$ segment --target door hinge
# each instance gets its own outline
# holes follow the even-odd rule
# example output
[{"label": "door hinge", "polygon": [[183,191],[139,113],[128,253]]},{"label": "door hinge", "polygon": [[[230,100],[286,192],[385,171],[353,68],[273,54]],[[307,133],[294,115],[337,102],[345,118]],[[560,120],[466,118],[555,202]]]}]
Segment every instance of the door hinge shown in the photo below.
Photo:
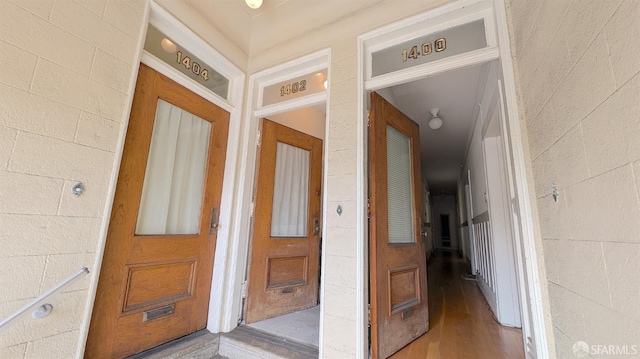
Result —
[{"label": "door hinge", "polygon": [[368,325],[371,326],[371,304],[368,304]]},{"label": "door hinge", "polygon": [[251,202],[250,209],[250,217],[253,217],[254,216],[255,206],[255,202]]},{"label": "door hinge", "polygon": [[367,215],[369,219],[371,216],[371,206],[370,199],[368,199],[367,202]]},{"label": "door hinge", "polygon": [[241,284],[241,296],[242,298],[246,298],[247,290],[247,283],[246,281]]},{"label": "door hinge", "polygon": [[256,143],[259,148],[261,144],[261,131],[258,131],[257,134]]}]

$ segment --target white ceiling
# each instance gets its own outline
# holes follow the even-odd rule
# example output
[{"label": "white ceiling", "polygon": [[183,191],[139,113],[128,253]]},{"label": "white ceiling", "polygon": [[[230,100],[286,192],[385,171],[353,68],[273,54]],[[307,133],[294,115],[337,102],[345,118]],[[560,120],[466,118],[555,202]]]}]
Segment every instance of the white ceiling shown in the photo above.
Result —
[{"label": "white ceiling", "polygon": [[[485,64],[449,72],[413,82],[388,88],[378,92],[385,98],[418,124],[420,128],[421,170],[427,181],[432,194],[455,194],[462,166],[464,163],[478,111],[487,76],[488,64]],[[428,123],[431,118],[429,110],[433,108],[439,108],[443,124],[441,128],[436,130],[429,129]]]},{"label": "white ceiling", "polygon": [[252,18],[260,16],[275,9],[279,6],[291,0],[263,0],[263,3],[261,7],[257,9],[251,9],[246,5],[244,0],[235,0],[242,5],[244,11]]},{"label": "white ceiling", "polygon": [[309,53],[326,46],[336,40],[356,36],[384,25],[405,18],[409,15],[421,13],[455,0],[422,0],[418,1],[400,0],[264,0],[262,7],[255,10],[248,8],[244,0],[154,0],[215,48],[223,52],[226,57],[237,66],[250,72],[258,71],[289,60],[294,57]]}]

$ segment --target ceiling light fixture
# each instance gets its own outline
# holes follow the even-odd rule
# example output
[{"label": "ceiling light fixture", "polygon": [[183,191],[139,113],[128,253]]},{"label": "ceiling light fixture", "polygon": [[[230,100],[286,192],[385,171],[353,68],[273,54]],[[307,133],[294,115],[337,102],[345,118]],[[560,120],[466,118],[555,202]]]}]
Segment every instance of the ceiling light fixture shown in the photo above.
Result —
[{"label": "ceiling light fixture", "polygon": [[438,116],[439,108],[435,108],[429,111],[431,112],[432,117],[429,121],[429,127],[434,130],[438,129],[442,126],[443,122],[441,118],[439,117]]},{"label": "ceiling light fixture", "polygon": [[253,9],[257,9],[260,8],[263,2],[263,0],[245,0],[246,5]]}]

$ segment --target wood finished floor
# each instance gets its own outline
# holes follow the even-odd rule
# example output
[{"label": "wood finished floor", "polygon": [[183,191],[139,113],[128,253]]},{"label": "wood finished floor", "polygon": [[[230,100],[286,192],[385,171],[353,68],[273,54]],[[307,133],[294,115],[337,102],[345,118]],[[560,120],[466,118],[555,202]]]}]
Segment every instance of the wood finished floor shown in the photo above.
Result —
[{"label": "wood finished floor", "polygon": [[462,274],[470,272],[465,262],[455,254],[446,252],[436,252],[428,263],[428,275],[430,330],[425,334],[392,356],[391,359],[472,359],[476,358],[499,359],[524,358],[524,354],[521,330],[502,326],[495,321],[487,303],[475,282],[462,279]]}]

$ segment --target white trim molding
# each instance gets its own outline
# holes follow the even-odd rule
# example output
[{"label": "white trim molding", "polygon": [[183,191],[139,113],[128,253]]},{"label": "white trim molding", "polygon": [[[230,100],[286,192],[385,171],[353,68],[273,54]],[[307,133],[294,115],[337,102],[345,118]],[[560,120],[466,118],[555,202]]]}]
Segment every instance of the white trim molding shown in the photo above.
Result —
[{"label": "white trim molding", "polygon": [[405,69],[382,75],[377,76],[366,81],[365,84],[365,90],[369,91],[373,91],[410,82],[415,81],[447,72],[460,69],[466,67],[470,67],[488,62],[499,58],[499,49],[496,47],[487,47],[436,61],[419,65]]},{"label": "white trim molding", "polygon": [[[513,180],[516,187],[517,201],[514,205],[520,214],[519,223],[522,235],[520,244],[523,248],[523,253],[520,253],[520,262],[519,275],[526,274],[526,278],[522,278],[532,298],[528,298],[521,293],[521,303],[526,300],[529,304],[529,309],[527,314],[531,316],[532,327],[527,329],[535,338],[533,354],[528,352],[530,344],[524,337],[525,350],[528,358],[546,359],[550,357],[542,296],[542,284],[539,277],[538,258],[535,242],[531,197],[527,178],[526,161],[523,144],[514,72],[506,10],[505,0],[494,0],[494,8],[496,20],[496,31],[500,45],[500,62],[503,78],[503,88],[499,87],[500,91],[504,91],[503,95],[508,132],[506,131],[504,138],[511,142],[511,151],[505,150],[511,154],[514,166],[513,170],[514,176]],[[526,331],[523,321],[523,333]]]},{"label": "white trim molding", "polygon": [[368,179],[367,175],[368,161],[368,143],[367,138],[369,112],[365,107],[369,102],[365,88],[365,82],[364,69],[366,65],[364,58],[364,48],[365,44],[363,36],[359,36],[357,41],[358,45],[357,52],[358,79],[357,88],[358,93],[357,98],[357,140],[356,184],[357,188],[356,199],[356,243],[357,247],[356,258],[356,295],[357,299],[356,316],[356,328],[360,328],[356,335],[356,358],[361,359],[369,358],[369,256],[368,225]]},{"label": "white trim molding", "polygon": [[270,105],[264,106],[254,111],[254,117],[261,118],[279,114],[321,104],[327,101],[327,91],[323,91],[317,93],[294,99],[285,101]]}]

